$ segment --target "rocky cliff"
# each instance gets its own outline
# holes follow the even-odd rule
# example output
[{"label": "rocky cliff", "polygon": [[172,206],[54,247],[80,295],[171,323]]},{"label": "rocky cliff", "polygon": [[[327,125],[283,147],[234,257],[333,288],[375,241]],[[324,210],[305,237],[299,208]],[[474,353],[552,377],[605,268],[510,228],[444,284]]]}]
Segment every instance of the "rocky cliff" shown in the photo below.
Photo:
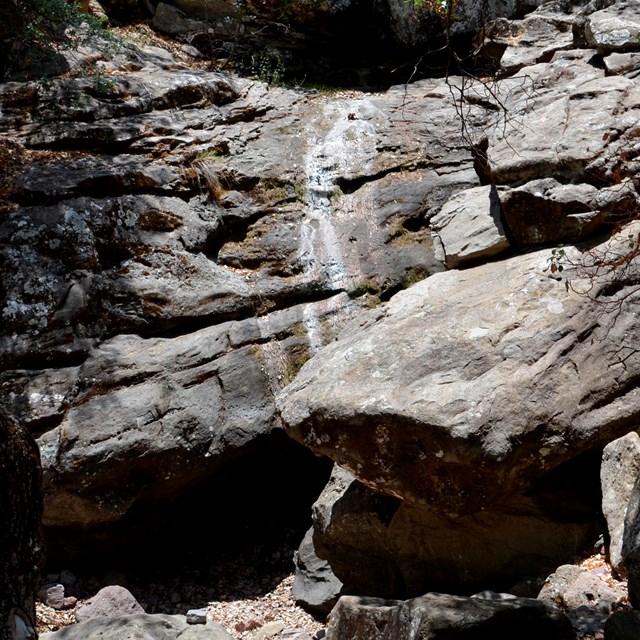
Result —
[{"label": "rocky cliff", "polygon": [[[0,86],[3,165],[0,234],[2,317],[0,352],[3,405],[39,439],[45,486],[44,521],[54,554],[82,553],[90,545],[123,546],[170,519],[169,506],[197,494],[215,511],[240,500],[243,509],[285,510],[299,488],[325,481],[326,473],[305,450],[284,437],[284,430],[309,448],[336,461],[353,475],[315,516],[316,547],[351,588],[376,595],[419,595],[432,584],[505,582],[567,559],[593,540],[599,511],[598,459],[604,444],[638,427],[634,260],[622,277],[593,278],[589,269],[629,244],[628,234],[606,244],[606,235],[636,207],[638,109],[637,2],[596,4],[547,3],[520,21],[496,20],[477,44],[479,55],[501,66],[497,81],[461,76],[423,80],[372,93],[279,87],[187,65],[185,56],[151,46],[120,44],[107,52],[80,51],[70,63],[77,71],[46,83],[12,82]],[[559,273],[550,246],[584,242],[557,255],[561,265],[578,265]],[[238,493],[238,467],[252,489]]]}]

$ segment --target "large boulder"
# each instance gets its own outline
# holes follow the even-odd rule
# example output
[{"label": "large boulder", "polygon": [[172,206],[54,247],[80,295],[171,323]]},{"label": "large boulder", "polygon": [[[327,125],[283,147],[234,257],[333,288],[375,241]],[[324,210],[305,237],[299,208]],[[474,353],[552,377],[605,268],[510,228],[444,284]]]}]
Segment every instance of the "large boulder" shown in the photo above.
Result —
[{"label": "large boulder", "polygon": [[403,602],[351,596],[343,596],[330,615],[327,631],[327,640],[341,640],[346,637],[355,640],[406,640],[417,637],[426,640],[480,638],[505,639],[513,637],[514,633],[524,640],[536,640],[541,637],[557,640],[573,640],[575,636],[568,618],[558,610],[537,600],[522,598],[500,599],[469,598],[433,593],[429,593],[424,596]]},{"label": "large boulder", "polygon": [[[631,307],[619,307],[608,317],[602,304],[609,301],[610,290],[602,283],[585,280],[583,286],[593,286],[590,298],[564,286],[549,269],[550,251],[546,250],[468,270],[439,273],[395,296],[387,305],[359,317],[331,344],[305,365],[295,380],[280,394],[280,411],[289,434],[316,452],[330,457],[372,490],[392,501],[375,517],[367,516],[358,536],[354,534],[355,513],[348,506],[349,489],[330,507],[330,518],[315,527],[326,534],[319,555],[328,559],[339,578],[349,585],[349,576],[334,558],[350,556],[337,551],[344,542],[363,549],[380,548],[382,553],[370,554],[386,566],[389,593],[397,593],[398,574],[414,595],[427,578],[440,581],[448,571],[457,581],[508,580],[556,563],[563,556],[569,561],[590,536],[599,506],[599,448],[630,429],[638,416],[637,395],[631,384],[637,361],[620,364],[621,349],[632,349],[636,330]],[[330,532],[351,527],[350,534],[330,537]],[[567,258],[577,260],[581,253],[567,247]],[[619,282],[621,297],[634,287]],[[618,248],[626,246],[624,233],[615,243]],[[377,561],[367,563],[365,570],[374,570]]]},{"label": "large boulder", "polygon": [[[627,390],[624,383],[634,375],[635,360],[622,367],[617,356],[622,346],[632,345],[636,331],[630,309],[621,307],[613,326],[597,300],[606,301],[609,292],[602,284],[587,297],[565,287],[549,269],[550,251],[541,251],[468,270],[439,273],[396,295],[386,306],[359,317],[342,335],[307,364],[280,396],[280,409],[289,434],[316,451],[332,458],[373,489],[451,515],[471,514],[528,491],[550,471],[577,454],[597,448],[629,430],[637,413],[634,389]],[[577,260],[579,252],[567,250],[567,255]],[[620,281],[621,295],[630,286]]]},{"label": "large boulder", "polygon": [[185,620],[184,616],[157,614],[139,614],[134,614],[112,617],[100,617],[75,625],[68,626],[54,632],[46,633],[41,636],[42,640],[193,640],[233,640],[232,636],[220,625],[214,622],[204,625],[190,626]]},{"label": "large boulder", "polygon": [[610,443],[604,448],[601,469],[602,501],[602,510],[607,523],[609,538],[609,562],[618,575],[625,578],[626,572],[622,559],[622,549],[625,532],[625,522],[627,510],[634,486],[640,475],[640,437],[635,431]]}]

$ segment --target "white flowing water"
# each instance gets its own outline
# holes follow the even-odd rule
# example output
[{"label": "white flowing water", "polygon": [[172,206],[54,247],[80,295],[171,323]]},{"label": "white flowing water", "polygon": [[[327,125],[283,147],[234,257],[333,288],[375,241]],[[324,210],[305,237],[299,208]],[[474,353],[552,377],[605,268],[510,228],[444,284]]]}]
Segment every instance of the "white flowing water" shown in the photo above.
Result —
[{"label": "white flowing water", "polygon": [[[342,194],[337,183],[338,179],[366,175],[373,165],[375,158],[376,136],[375,119],[383,115],[369,100],[337,100],[325,105],[320,115],[311,122],[307,130],[309,145],[305,161],[305,212],[300,234],[299,257],[306,281],[317,281],[325,287],[335,290],[346,290],[351,275],[345,263],[338,226],[335,219],[337,211],[336,202]],[[327,134],[319,137],[318,130],[327,122],[332,124]]]}]

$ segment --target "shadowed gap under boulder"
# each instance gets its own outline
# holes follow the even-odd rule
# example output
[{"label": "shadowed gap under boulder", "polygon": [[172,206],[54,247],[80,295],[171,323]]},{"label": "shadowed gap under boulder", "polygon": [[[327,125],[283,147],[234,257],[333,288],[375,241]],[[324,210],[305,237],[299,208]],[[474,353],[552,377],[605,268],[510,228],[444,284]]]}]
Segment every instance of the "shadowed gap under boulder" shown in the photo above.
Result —
[{"label": "shadowed gap under boulder", "polygon": [[140,575],[161,569],[167,573],[185,573],[195,568],[205,568],[223,552],[228,556],[242,557],[248,550],[256,548],[274,549],[282,544],[291,546],[291,555],[311,523],[311,505],[328,479],[331,463],[290,440],[279,430],[264,438],[252,450],[209,479],[162,500],[136,503],[121,521],[88,530],[50,527],[44,528],[47,547],[46,571],[58,572],[65,567],[78,575],[96,575],[111,571]]}]

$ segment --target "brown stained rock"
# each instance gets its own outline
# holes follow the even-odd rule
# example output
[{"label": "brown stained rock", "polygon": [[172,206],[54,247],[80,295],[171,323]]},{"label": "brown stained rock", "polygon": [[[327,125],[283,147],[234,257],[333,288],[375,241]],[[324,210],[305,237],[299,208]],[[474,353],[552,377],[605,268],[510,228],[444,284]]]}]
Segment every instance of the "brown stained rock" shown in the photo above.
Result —
[{"label": "brown stained rock", "polygon": [[116,617],[144,613],[144,609],[140,605],[135,598],[128,590],[120,586],[115,585],[104,587],[94,596],[77,608],[76,613],[76,619],[80,623],[103,617]]},{"label": "brown stained rock", "polygon": [[[395,296],[387,306],[362,318],[306,365],[278,400],[287,430],[297,440],[337,461],[374,490],[451,515],[471,514],[531,489],[544,474],[576,454],[605,443],[628,430],[637,413],[634,396],[614,392],[615,351],[624,339],[621,331],[635,332],[630,311],[624,308],[608,334],[602,333],[601,323],[606,322],[598,305],[569,290],[548,271],[549,251],[543,251],[465,271],[438,274]],[[621,379],[633,374],[628,365]],[[591,342],[594,331],[603,339]],[[596,402],[599,410],[586,410]]]}]

